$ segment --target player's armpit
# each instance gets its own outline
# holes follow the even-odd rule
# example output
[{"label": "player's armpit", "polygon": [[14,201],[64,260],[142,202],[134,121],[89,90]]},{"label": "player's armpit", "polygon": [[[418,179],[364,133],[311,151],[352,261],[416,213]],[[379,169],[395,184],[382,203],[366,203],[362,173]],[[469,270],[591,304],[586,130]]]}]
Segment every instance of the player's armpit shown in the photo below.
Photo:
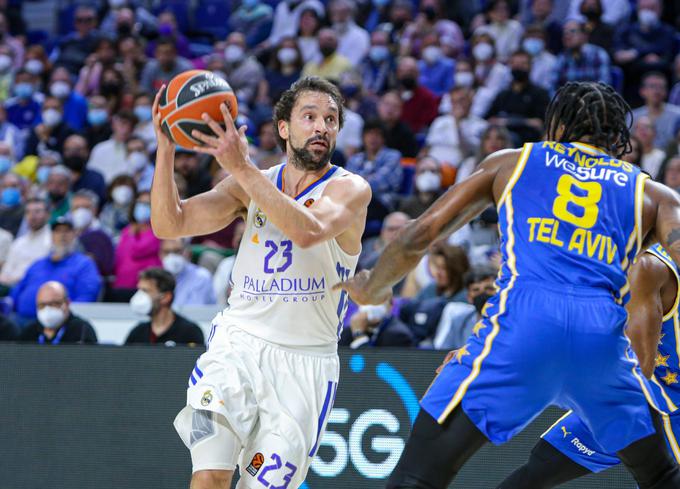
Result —
[{"label": "player's armpit", "polygon": [[[328,184],[321,197],[308,208],[309,212],[319,224],[297,236],[301,247],[308,247],[331,239],[337,238],[343,250],[350,254],[359,253],[361,246],[361,237],[363,233],[368,205],[371,199],[371,188],[365,180],[355,175],[351,175],[347,177],[337,179]],[[354,235],[345,240],[340,236],[354,227]]]},{"label": "player's armpit", "polygon": [[653,374],[664,311],[662,290],[669,280],[676,281],[667,265],[650,253],[644,253],[638,259],[629,272],[629,280],[631,288],[631,298],[626,307],[629,317],[626,333],[639,360],[644,375],[649,378]]},{"label": "player's armpit", "polygon": [[162,239],[169,239],[190,236],[198,236],[212,233],[224,228],[238,217],[245,217],[249,201],[248,197],[235,179],[231,175],[222,181],[211,190],[181,201],[172,209],[163,213],[159,212],[154,213],[155,208],[152,201],[152,217],[151,222],[155,235]]}]

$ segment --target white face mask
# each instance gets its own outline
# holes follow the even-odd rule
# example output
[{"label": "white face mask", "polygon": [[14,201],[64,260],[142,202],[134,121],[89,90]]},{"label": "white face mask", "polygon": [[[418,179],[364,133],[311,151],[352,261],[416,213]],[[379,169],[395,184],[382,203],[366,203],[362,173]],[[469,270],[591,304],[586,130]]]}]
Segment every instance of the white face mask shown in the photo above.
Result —
[{"label": "white face mask", "polygon": [[425,61],[429,64],[433,64],[440,60],[442,56],[442,52],[440,48],[436,46],[429,46],[424,48],[422,53],[422,57],[424,61]]},{"label": "white face mask", "polygon": [[658,15],[655,11],[647,9],[642,9],[638,11],[638,19],[641,25],[645,27],[650,27],[654,26],[658,23],[659,19]]},{"label": "white face mask", "polygon": [[277,52],[277,57],[280,63],[284,65],[288,64],[293,63],[297,60],[298,54],[297,56],[297,51],[293,48],[282,48]]},{"label": "white face mask", "polygon": [[143,152],[135,151],[129,154],[128,159],[130,165],[135,172],[138,172],[142,170],[146,167],[148,163],[148,158]]},{"label": "white face mask", "polygon": [[230,45],[225,48],[224,53],[225,60],[229,63],[234,63],[238,62],[243,59],[245,53],[242,47],[235,45]]},{"label": "white face mask", "polygon": [[61,308],[55,307],[47,306],[38,310],[37,315],[38,320],[41,325],[45,328],[50,329],[54,329],[60,326],[64,321],[66,316],[64,312]]},{"label": "white face mask", "polygon": [[58,125],[62,120],[62,116],[61,112],[55,109],[47,109],[42,112],[42,118],[45,125],[49,127],[54,127]]},{"label": "white face mask", "polygon": [[90,209],[84,208],[78,208],[73,211],[71,216],[73,224],[76,229],[86,229],[92,222],[94,218],[94,214]]},{"label": "white face mask", "polygon": [[454,78],[455,84],[456,86],[469,88],[473,86],[475,81],[473,72],[456,72]]},{"label": "white face mask", "polygon": [[50,91],[51,95],[57,98],[63,99],[67,97],[71,91],[71,87],[67,82],[63,81],[55,81],[50,87]]},{"label": "white face mask", "polygon": [[380,305],[365,305],[359,307],[359,312],[366,313],[367,318],[369,322],[375,323],[381,321],[389,314],[390,310],[389,306],[386,304],[382,304]]},{"label": "white face mask", "polygon": [[131,202],[134,195],[134,192],[132,188],[126,185],[122,185],[113,189],[111,195],[113,200],[117,205],[122,206],[126,206]]},{"label": "white face mask", "polygon": [[44,69],[44,65],[40,60],[36,59],[31,59],[26,62],[24,67],[31,75],[37,75],[42,73]]},{"label": "white face mask", "polygon": [[150,295],[142,290],[138,290],[132,297],[129,303],[131,308],[133,312],[140,315],[147,316],[151,315],[153,307],[153,301]]},{"label": "white face mask", "polygon": [[435,192],[441,190],[441,174],[433,172],[427,171],[416,176],[415,181],[415,185],[418,191],[425,193],[430,192]]},{"label": "white face mask", "polygon": [[478,61],[484,62],[490,59],[493,55],[493,47],[489,43],[483,42],[474,46],[472,53],[474,58]]},{"label": "white face mask", "polygon": [[162,260],[163,268],[172,274],[177,275],[182,272],[186,265],[186,259],[181,254],[171,253],[165,256],[164,256]]},{"label": "white face mask", "polygon": [[8,70],[11,66],[12,65],[12,61],[11,57],[5,54],[0,54],[0,72],[4,72]]}]

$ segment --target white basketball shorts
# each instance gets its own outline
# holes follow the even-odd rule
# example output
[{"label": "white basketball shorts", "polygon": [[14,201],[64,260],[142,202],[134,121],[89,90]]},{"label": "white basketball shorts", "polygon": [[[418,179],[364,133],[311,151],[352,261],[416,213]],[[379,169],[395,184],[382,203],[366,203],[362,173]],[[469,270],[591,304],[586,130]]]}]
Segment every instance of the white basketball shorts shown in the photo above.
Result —
[{"label": "white basketball shorts", "polygon": [[[316,452],[335,398],[339,374],[339,361],[336,352],[320,353],[283,347],[258,338],[235,326],[228,323],[226,315],[216,317],[214,333],[208,349],[198,360],[190,378],[186,406],[175,419],[175,427],[186,445],[192,452],[194,470],[229,469],[239,465],[241,479],[238,487],[252,489],[266,487],[295,489],[304,481],[312,459]],[[240,443],[240,451],[220,447],[211,453],[222,453],[225,460],[196,460],[200,455],[211,451],[192,449],[192,445],[220,439],[201,427],[202,420],[216,418],[194,415],[199,410],[214,412],[223,416]]]}]

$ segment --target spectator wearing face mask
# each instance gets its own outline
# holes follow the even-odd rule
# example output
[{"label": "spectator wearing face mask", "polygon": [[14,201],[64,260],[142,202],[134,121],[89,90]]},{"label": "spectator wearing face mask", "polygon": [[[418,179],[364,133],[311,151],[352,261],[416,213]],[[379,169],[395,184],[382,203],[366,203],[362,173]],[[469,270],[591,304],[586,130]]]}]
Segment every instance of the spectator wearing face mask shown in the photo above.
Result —
[{"label": "spectator wearing face mask", "polygon": [[436,159],[430,156],[424,156],[417,161],[414,177],[414,194],[401,198],[399,204],[399,210],[405,213],[409,218],[414,219],[421,215],[442,193],[442,177],[440,164]]},{"label": "spectator wearing face mask", "polygon": [[507,0],[493,0],[487,4],[488,6],[486,12],[488,23],[475,29],[475,34],[482,33],[488,33],[495,41],[497,51],[496,56],[502,62],[506,62],[509,58],[511,54],[519,48],[523,32],[523,27],[519,22],[511,18],[511,13]]},{"label": "spectator wearing face mask", "polygon": [[383,30],[377,30],[371,33],[371,45],[366,57],[359,66],[359,72],[361,76],[363,87],[369,97],[376,97],[384,92],[391,83],[391,75],[395,69],[395,62],[389,46],[389,34]]},{"label": "spectator wearing face mask", "polygon": [[[399,43],[399,53],[403,56],[413,56],[420,52],[422,48],[421,44],[425,35],[434,32],[439,36],[444,56],[454,59],[462,52],[465,44],[463,34],[458,24],[445,18],[442,0],[422,0],[419,4],[419,12],[414,21],[407,23],[401,35],[399,35],[399,24],[393,25],[397,28],[393,35],[393,39]],[[413,6],[412,2],[398,2],[401,8],[412,10]],[[398,3],[394,3],[392,15],[398,14],[394,9]],[[400,16],[399,20],[406,20]]]},{"label": "spectator wearing face mask", "polygon": [[61,153],[63,149],[63,144],[67,137],[77,132],[64,121],[62,103],[59,98],[52,96],[47,96],[42,106],[41,117],[41,122],[33,128],[26,143],[25,154],[39,156],[44,150],[52,150]]},{"label": "spectator wearing face mask", "polygon": [[339,344],[354,349],[365,347],[409,347],[413,345],[414,338],[410,329],[392,311],[392,303],[385,304],[360,306],[357,312],[353,314],[350,320],[350,327],[343,330]]},{"label": "spectator wearing face mask", "polygon": [[188,242],[178,239],[166,239],[161,242],[159,255],[164,269],[172,274],[176,282],[173,306],[216,304],[211,274],[207,269],[191,263]]},{"label": "spectator wearing face mask", "polygon": [[[281,40],[286,37],[296,37],[296,32],[300,25],[300,22],[306,11],[313,10],[317,19],[322,19],[325,15],[325,10],[324,3],[317,0],[286,0],[277,2],[274,13],[272,29],[267,39],[259,46],[263,49],[278,45]],[[308,31],[301,34],[309,37]],[[316,33],[310,34],[315,35]]]},{"label": "spectator wearing face mask", "polygon": [[0,228],[5,230],[16,236],[22,221],[24,213],[24,207],[23,203],[25,187],[25,183],[20,176],[13,173],[7,173],[0,178]]},{"label": "spectator wearing face mask", "polygon": [[78,78],[74,90],[83,96],[88,97],[94,94],[101,93],[102,83],[102,73],[105,68],[109,68],[113,66],[117,56],[115,40],[107,37],[102,37],[97,42],[93,52],[86,58],[85,65],[80,70]]},{"label": "spectator wearing face mask", "polygon": [[154,172],[154,167],[149,158],[144,141],[138,136],[133,135],[128,138],[126,143],[127,159],[127,163],[133,177],[137,184],[137,192],[143,192],[150,191]]},{"label": "spectator wearing face mask", "polygon": [[469,272],[465,280],[465,286],[467,291],[466,302],[453,301],[448,303],[443,309],[432,343],[433,349],[447,350],[460,348],[465,344],[471,334],[478,334],[475,330],[475,326],[481,319],[483,307],[488,299],[496,293],[494,282],[497,273],[493,268],[479,267]]},{"label": "spectator wearing face mask", "polygon": [[458,168],[464,159],[475,151],[479,144],[482,134],[489,125],[485,120],[470,113],[473,101],[473,91],[463,86],[456,86],[450,91],[449,98],[451,109],[450,113],[437,117],[431,125],[426,138],[424,147],[421,153],[432,156],[437,160],[453,168]]},{"label": "spectator wearing face mask", "polygon": [[522,42],[522,49],[531,56],[531,66],[530,81],[534,84],[546,90],[551,90],[551,77],[557,62],[557,58],[546,49],[546,37],[544,29],[539,25],[535,24],[529,26],[525,31],[525,36]]},{"label": "spectator wearing face mask", "polygon": [[354,20],[356,13],[356,6],[354,2],[347,0],[332,0],[329,5],[329,16],[331,21],[331,25],[337,34],[338,38],[338,53],[348,59],[353,67],[357,67],[365,57],[368,52],[370,45],[370,38],[368,32],[363,28],[357,25]]},{"label": "spectator wearing face mask", "polygon": [[477,87],[473,100],[471,111],[475,116],[482,117],[484,116],[497,94],[508,86],[512,80],[511,71],[507,66],[499,62],[496,58],[496,45],[494,40],[489,34],[482,32],[476,32],[472,38],[472,53],[474,61],[474,72],[475,84]]},{"label": "spectator wearing face mask", "polygon": [[400,96],[403,101],[403,106],[401,119],[416,135],[428,127],[438,114],[439,98],[427,88],[419,84],[420,75],[417,61],[411,57],[404,57],[399,59],[397,66],[396,77]]},{"label": "spectator wearing face mask", "polygon": [[336,32],[328,27],[320,30],[318,35],[319,47],[321,54],[321,59],[311,61],[305,64],[302,74],[304,76],[317,76],[338,82],[342,74],[352,69],[352,64],[348,59],[337,52],[338,40]]},{"label": "spectator wearing face mask", "polygon": [[22,326],[36,317],[36,295],[40,286],[46,282],[54,280],[61,282],[64,286],[73,302],[93,302],[97,300],[102,286],[102,280],[95,263],[91,258],[78,251],[76,236],[73,224],[69,218],[61,217],[52,224],[52,245],[48,256],[37,261],[29,267],[23,278],[12,288],[11,292],[18,323]]},{"label": "spectator wearing face mask", "polygon": [[146,146],[147,152],[155,152],[157,143],[153,127],[152,114],[152,107],[153,97],[149,94],[145,92],[140,92],[135,95],[133,113],[137,119],[137,123],[133,131],[133,135],[141,137]]},{"label": "spectator wearing face mask", "polygon": [[137,196],[136,183],[132,177],[128,175],[120,175],[111,182],[108,188],[106,203],[101,212],[99,218],[102,227],[113,239],[117,244],[121,231],[129,224]]},{"label": "spectator wearing face mask", "polygon": [[7,286],[13,286],[23,277],[27,269],[37,260],[47,255],[51,246],[51,231],[48,221],[49,215],[46,202],[41,199],[34,198],[26,200],[24,219],[28,228],[26,233],[18,237],[11,243],[6,260],[0,272],[0,284]]},{"label": "spectator wearing face mask", "polygon": [[8,22],[7,12],[0,12],[0,39],[4,45],[5,45],[10,49],[13,54],[13,68],[17,69],[23,64],[25,52],[24,41],[11,32],[17,27],[11,21],[12,19]]},{"label": "spectator wearing face mask", "polygon": [[80,131],[84,129],[87,123],[87,118],[88,108],[86,99],[81,95],[73,90],[73,81],[72,76],[64,66],[59,66],[53,69],[50,79],[49,92],[53,96],[61,100],[63,109],[63,118],[66,123],[76,131]]},{"label": "spectator wearing face mask", "polygon": [[114,269],[114,248],[110,236],[102,229],[97,217],[99,206],[99,197],[91,191],[84,189],[76,192],[71,196],[70,216],[77,234],[79,243],[83,251],[93,258],[101,276],[106,277],[113,275]]},{"label": "spectator wearing face mask", "polygon": [[100,143],[107,140],[111,137],[112,133],[110,114],[106,98],[100,95],[93,95],[88,98],[88,114],[87,116],[88,124],[83,134],[87,140],[89,148],[91,148]]},{"label": "spectator wearing face mask", "polygon": [[71,187],[73,179],[73,173],[66,167],[61,164],[50,169],[45,185],[45,189],[47,193],[47,201],[49,205],[50,217],[50,222],[53,223],[56,219],[64,216],[68,213],[70,206]]},{"label": "spectator wearing face mask", "polygon": [[29,324],[21,333],[17,341],[49,345],[68,344],[97,344],[97,336],[91,324],[71,312],[70,307],[71,302],[66,289],[63,284],[57,281],[49,281],[42,285],[38,290],[36,297],[37,320]]},{"label": "spectator wearing face mask", "polygon": [[74,192],[80,190],[88,190],[96,194],[100,202],[103,202],[106,197],[106,185],[103,177],[98,171],[86,167],[90,154],[89,148],[86,138],[77,134],[68,137],[64,142],[63,157],[63,163],[72,173],[72,181],[70,189]]},{"label": "spectator wearing face mask", "polygon": [[229,75],[228,77],[230,85],[234,91],[240,103],[252,104],[257,93],[258,86],[264,78],[264,69],[257,59],[253,56],[249,56],[246,51],[247,47],[244,35],[239,32],[232,32],[227,38],[224,50],[224,58],[226,71]]},{"label": "spectator wearing face mask", "polygon": [[115,254],[115,273],[114,288],[125,289],[131,289],[135,287],[139,273],[146,268],[162,265],[159,256],[160,242],[151,229],[150,222],[151,211],[150,202],[150,196],[149,192],[139,193],[130,218],[130,224],[122,230]]},{"label": "spectator wearing face mask", "polygon": [[7,112],[7,120],[21,131],[23,142],[27,139],[31,129],[39,123],[43,96],[37,91],[35,77],[24,68],[16,72],[13,85],[12,92],[13,97],[9,98],[5,103],[5,107]]},{"label": "spectator wearing face mask", "polygon": [[610,57],[613,53],[614,35],[614,27],[602,21],[602,17],[603,13],[601,0],[582,0],[580,8],[580,14],[585,17],[584,30],[588,37],[588,43],[599,46],[606,50]]},{"label": "spectator wearing face mask", "polygon": [[137,291],[130,301],[132,311],[142,316],[148,316],[150,320],[139,323],[129,334],[125,342],[126,345],[137,344],[143,344],[173,346],[179,345],[200,346],[204,344],[204,337],[200,327],[172,310],[175,291],[175,278],[168,272],[160,268],[148,268],[140,273],[136,285]]},{"label": "spectator wearing face mask", "polygon": [[425,36],[422,42],[421,59],[419,62],[419,83],[429,89],[437,96],[441,96],[452,88],[454,84],[455,62],[451,59],[445,57],[439,44],[439,40],[437,35],[433,33]]},{"label": "spectator wearing face mask", "polygon": [[122,110],[115,114],[112,119],[112,137],[105,141],[96,145],[92,150],[87,166],[90,169],[98,171],[103,176],[106,183],[110,183],[116,176],[123,174],[133,175],[134,171],[128,158],[126,143],[132,134],[137,120],[133,113],[128,110]]},{"label": "spectator wearing face mask", "polygon": [[302,71],[303,63],[302,57],[300,51],[294,38],[284,38],[275,50],[271,59],[269,67],[265,72],[265,80],[260,88],[260,102],[264,102],[271,105],[275,101],[299,78]]}]

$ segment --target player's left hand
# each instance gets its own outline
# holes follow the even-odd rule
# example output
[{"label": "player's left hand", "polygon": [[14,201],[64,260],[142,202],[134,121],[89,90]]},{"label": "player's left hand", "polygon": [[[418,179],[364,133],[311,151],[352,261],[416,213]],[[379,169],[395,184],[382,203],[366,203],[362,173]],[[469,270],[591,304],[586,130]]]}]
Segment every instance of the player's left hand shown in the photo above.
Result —
[{"label": "player's left hand", "polygon": [[216,136],[210,136],[196,130],[192,130],[192,136],[202,142],[204,146],[194,146],[193,150],[202,153],[212,155],[224,169],[232,173],[241,165],[248,164],[248,159],[249,151],[247,138],[245,134],[247,127],[242,125],[239,129],[236,128],[226,103],[221,103],[220,108],[224,121],[225,127],[224,129],[205,112],[202,116],[203,121],[208,125]]},{"label": "player's left hand", "polygon": [[352,300],[359,305],[372,305],[383,304],[387,302],[391,299],[392,293],[391,289],[376,291],[371,291],[368,286],[371,273],[367,270],[363,270],[350,279],[335,285],[333,288],[334,290],[341,289],[347,291]]}]

